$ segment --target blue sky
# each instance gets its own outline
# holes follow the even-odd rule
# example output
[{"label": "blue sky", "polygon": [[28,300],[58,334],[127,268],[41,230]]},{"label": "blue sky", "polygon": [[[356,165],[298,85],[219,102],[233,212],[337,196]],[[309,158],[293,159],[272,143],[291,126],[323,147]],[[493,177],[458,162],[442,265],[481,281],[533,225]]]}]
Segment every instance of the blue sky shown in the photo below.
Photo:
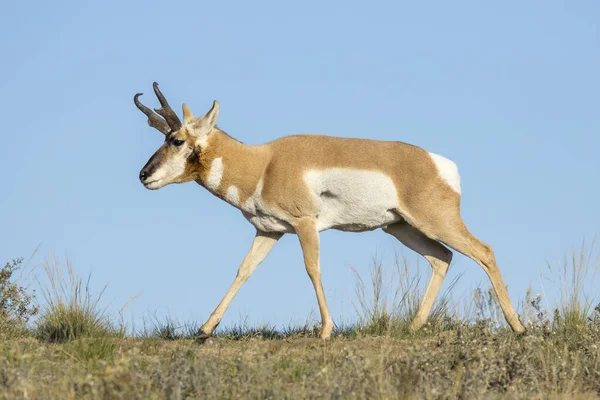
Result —
[{"label": "blue sky", "polygon": [[[0,261],[27,255],[40,246],[30,265],[38,265],[47,255],[69,256],[78,274],[92,273],[92,284],[98,291],[105,283],[115,309],[136,293],[142,293],[127,309],[127,319],[138,320],[153,311],[203,323],[227,289],[252,240],[254,229],[236,210],[195,184],[173,185],[151,193],[138,182],[138,172],[162,141],[163,135],[147,126],[144,117],[133,105],[132,96],[141,90],[145,104],[156,105],[150,85],[157,80],[176,112],[185,101],[197,115],[205,112],[216,98],[221,104],[219,126],[245,143],[261,143],[284,135],[309,132],[341,136],[407,141],[452,159],[459,165],[463,184],[462,214],[472,233],[493,246],[512,300],[518,302],[529,284],[539,288],[539,270],[598,233],[600,118],[598,95],[600,91],[600,2],[588,1],[422,2],[226,2],[147,1],[7,2],[0,17],[1,81],[0,112],[3,122],[0,167],[4,174],[0,188]],[[247,316],[249,321],[284,325],[291,321],[301,323],[318,310],[312,286],[305,272],[297,237],[286,235],[236,297],[222,324],[229,325]],[[353,315],[353,266],[365,277],[374,254],[389,263],[400,250],[416,263],[417,257],[381,231],[357,234],[330,231],[322,233],[322,267],[325,290],[336,322]],[[457,255],[447,281],[464,272],[456,296],[479,284],[489,286],[483,271],[469,259]]]}]

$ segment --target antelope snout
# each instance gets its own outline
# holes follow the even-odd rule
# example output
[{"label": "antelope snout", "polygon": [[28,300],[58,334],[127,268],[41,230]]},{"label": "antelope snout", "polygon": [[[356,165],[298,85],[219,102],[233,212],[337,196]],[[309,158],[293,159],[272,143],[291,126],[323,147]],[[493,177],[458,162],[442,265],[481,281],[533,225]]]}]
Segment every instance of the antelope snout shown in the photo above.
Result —
[{"label": "antelope snout", "polygon": [[139,174],[139,178],[142,184],[143,183],[144,183],[148,177],[149,175],[146,170],[147,169],[142,169]]},{"label": "antelope snout", "polygon": [[146,189],[154,190],[158,189],[164,185],[164,180],[156,177],[154,168],[146,166],[140,171],[139,176],[140,181]]}]

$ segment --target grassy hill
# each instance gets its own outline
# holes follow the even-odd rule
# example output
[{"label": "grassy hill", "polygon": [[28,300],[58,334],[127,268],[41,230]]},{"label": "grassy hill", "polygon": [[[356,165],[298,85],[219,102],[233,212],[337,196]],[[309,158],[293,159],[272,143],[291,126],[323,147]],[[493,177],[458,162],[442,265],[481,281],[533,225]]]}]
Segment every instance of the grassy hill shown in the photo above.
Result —
[{"label": "grassy hill", "polygon": [[373,265],[370,282],[366,284],[357,275],[357,323],[338,327],[330,342],[318,339],[318,325],[288,328],[282,332],[270,327],[239,326],[219,330],[217,334],[200,345],[192,338],[198,326],[182,324],[170,319],[155,318],[149,326],[134,332],[110,318],[98,305],[101,296],[92,297],[83,281],[68,267],[65,272],[58,263],[45,265],[49,284],[38,300],[13,278],[21,265],[19,259],[5,265],[0,274],[0,399],[61,399],[182,399],[187,398],[210,399],[246,398],[269,399],[332,398],[336,399],[459,398],[600,398],[600,305],[595,297],[586,295],[584,287],[596,288],[598,265],[591,253],[583,250],[554,270],[562,289],[559,303],[551,312],[542,308],[540,297],[528,292],[521,305],[521,318],[528,328],[527,335],[516,335],[505,326],[493,292],[477,289],[466,307],[457,307],[446,295],[440,298],[426,327],[414,333],[408,327],[420,300],[422,288],[401,261],[395,267],[395,274],[387,274],[382,265]]}]

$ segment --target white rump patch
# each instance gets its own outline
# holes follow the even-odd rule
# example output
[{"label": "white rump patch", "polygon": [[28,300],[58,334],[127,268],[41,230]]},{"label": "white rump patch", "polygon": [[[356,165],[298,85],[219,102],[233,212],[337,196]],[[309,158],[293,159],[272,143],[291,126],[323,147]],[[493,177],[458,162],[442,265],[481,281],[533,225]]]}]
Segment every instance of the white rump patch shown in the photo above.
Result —
[{"label": "white rump patch", "polygon": [[443,180],[456,192],[460,195],[461,193],[460,177],[457,166],[454,162],[440,155],[433,153],[429,153],[436,166],[438,173]]},{"label": "white rump patch", "polygon": [[310,170],[304,173],[304,179],[308,187],[313,193],[318,205],[317,228],[320,231],[332,228],[345,231],[363,231],[370,230],[396,222],[400,220],[397,190],[391,178],[387,175],[378,171],[336,168],[321,170]]},{"label": "white rump patch", "polygon": [[239,196],[239,192],[237,187],[233,185],[232,185],[228,187],[225,198],[227,202],[235,206],[239,206],[239,201],[240,203]]},{"label": "white rump patch", "polygon": [[214,192],[219,188],[222,179],[223,173],[223,167],[222,158],[218,157],[213,160],[205,183],[206,187],[210,190]]}]

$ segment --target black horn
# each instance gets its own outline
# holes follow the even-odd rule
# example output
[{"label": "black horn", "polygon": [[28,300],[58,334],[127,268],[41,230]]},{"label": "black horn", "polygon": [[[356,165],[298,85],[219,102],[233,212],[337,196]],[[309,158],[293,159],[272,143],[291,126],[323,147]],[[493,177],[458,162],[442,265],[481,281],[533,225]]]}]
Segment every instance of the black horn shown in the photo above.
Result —
[{"label": "black horn", "polygon": [[158,83],[154,82],[153,87],[156,95],[161,105],[161,108],[155,109],[156,113],[141,103],[138,98],[143,93],[139,93],[134,96],[134,102],[138,109],[140,109],[148,118],[148,125],[158,130],[162,133],[166,135],[171,132],[175,132],[181,128],[182,124],[179,118],[169,105],[166,99],[158,87]]}]

